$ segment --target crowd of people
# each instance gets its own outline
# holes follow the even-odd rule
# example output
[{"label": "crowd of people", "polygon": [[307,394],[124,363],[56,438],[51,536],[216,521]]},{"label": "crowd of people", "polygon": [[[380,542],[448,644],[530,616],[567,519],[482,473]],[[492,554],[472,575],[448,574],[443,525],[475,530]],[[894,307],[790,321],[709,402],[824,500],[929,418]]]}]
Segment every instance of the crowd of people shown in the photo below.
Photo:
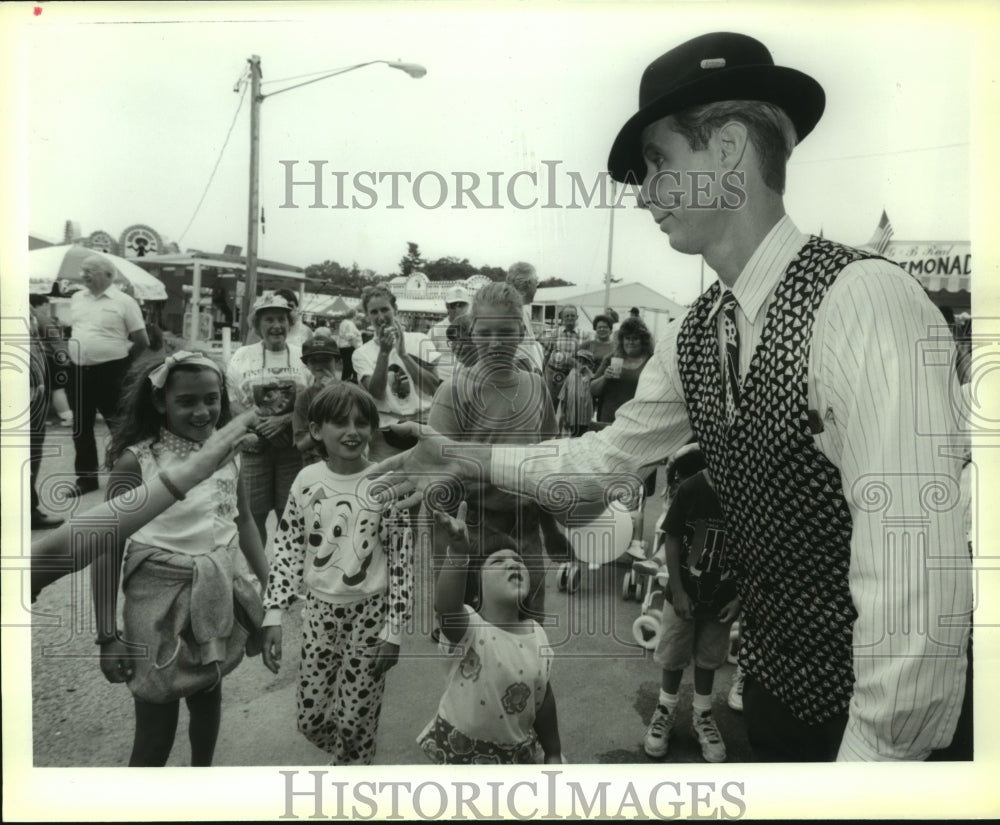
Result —
[{"label": "crowd of people", "polygon": [[[94,417],[98,408],[110,423],[108,501],[145,489],[140,510],[123,517],[120,544],[66,549],[69,525],[50,524],[32,498],[32,526],[55,528],[34,549],[33,595],[59,574],[91,564],[102,671],[110,682],[126,682],[135,699],[135,737],[129,765],[163,765],[172,748],[181,698],[192,714],[192,764],[210,765],[220,727],[221,681],[247,653],[280,670],[283,616],[296,599],[305,597],[296,697],[299,730],[338,764],[372,764],[386,674],[396,663],[415,594],[414,555],[432,546],[438,645],[453,660],[436,716],[413,732],[430,761],[451,765],[563,760],[545,626],[545,570],[570,556],[569,541],[550,508],[553,485],[571,480],[579,500],[602,503],[609,474],[648,481],[657,464],[673,459],[661,541],[650,561],[666,566],[669,608],[654,659],[662,670],[659,699],[642,744],[655,759],[667,755],[683,671],[694,662],[693,727],[706,761],[727,756],[711,708],[714,675],[729,655],[730,626],[739,617],[742,707],[754,758],[764,761],[971,759],[971,565],[960,507],[935,509],[924,529],[930,555],[945,562],[911,580],[908,565],[885,563],[885,518],[863,491],[866,483],[889,485],[900,502],[919,502],[923,482],[960,477],[962,459],[937,447],[962,441],[949,408],[960,373],[917,362],[916,344],[941,318],[913,278],[877,256],[799,232],[783,209],[785,163],[823,114],[824,92],[808,75],[775,66],[766,47],[745,35],[713,33],[666,52],[642,77],[639,111],[621,129],[608,162],[615,180],[640,184],[644,204],[676,250],[701,255],[719,278],[656,342],[635,308],[620,322],[610,308],[583,327],[578,307],[561,307],[558,327],[537,339],[524,314],[538,282],[533,266],[519,261],[503,283],[448,291],[445,317],[428,335],[403,329],[392,292],[379,285],[365,290],[360,308],[374,335],[363,342],[350,318],[333,334],[302,330],[293,296],[265,292],[252,307],[253,338],[224,367],[197,351],[147,357],[148,339],[134,303],[110,285],[111,272],[97,260],[85,264],[84,289],[74,297],[68,392],[75,401],[76,495],[98,488]],[[743,209],[690,209],[674,188],[676,173],[742,173]],[[906,627],[944,616],[958,619],[930,634],[893,634],[887,616]],[[416,507],[433,509],[431,543],[414,536]],[[449,495],[422,500],[432,483],[449,488]],[[927,434],[913,432],[918,403]],[[52,386],[34,372],[32,388]]]},{"label": "crowd of people", "polygon": [[[340,764],[371,764],[385,675],[398,658],[401,630],[413,602],[413,539],[407,511],[375,501],[363,474],[373,463],[413,443],[396,443],[386,424],[415,419],[457,439],[483,443],[534,443],[560,434],[542,367],[568,348],[558,332],[538,343],[528,332],[521,289],[538,284],[533,266],[517,263],[510,279],[470,293],[456,288],[446,295],[446,316],[431,336],[405,331],[396,316],[395,296],[382,286],[366,289],[360,305],[375,334],[350,350],[352,381],[344,369],[345,347],[323,327],[302,337],[294,295],[266,292],[252,305],[248,343],[236,350],[225,367],[204,352],[153,353],[138,345],[124,360],[116,403],[105,397],[110,439],[106,452],[108,500],[160,483],[176,501],[120,534],[120,543],[103,551],[77,554],[76,566],[91,564],[102,672],[109,681],[127,683],[135,701],[135,730],[130,766],[163,765],[173,747],[181,698],[192,716],[191,764],[211,765],[221,717],[221,681],[249,651],[261,651],[267,668],[280,670],[282,614],[301,593],[306,595],[298,700],[300,731]],[[548,760],[561,758],[544,632],[546,568],[570,556],[569,544],[555,519],[535,503],[492,488],[456,494],[462,505],[441,510],[434,538],[440,624],[433,636],[456,661],[455,673],[483,665],[464,660],[468,639],[481,636],[485,621],[516,640],[517,653],[492,650],[485,662],[491,680],[530,659],[535,681],[531,693],[509,699],[509,687],[484,679],[472,694],[452,675],[440,712],[420,737],[421,748],[435,761],[534,761],[537,743]],[[225,456],[193,485],[179,486],[173,476],[215,434],[231,428],[234,421],[248,422]],[[66,542],[66,525],[35,548],[42,563],[34,593],[59,573],[53,549]],[[501,705],[505,721],[479,731],[474,722],[485,696]],[[455,724],[475,745],[454,747]],[[366,648],[377,652],[359,661],[351,652]],[[593,358],[587,341],[578,355]],[[33,498],[33,519],[43,518]],[[85,477],[97,487],[97,470]],[[59,526],[32,521],[35,529]]]}]

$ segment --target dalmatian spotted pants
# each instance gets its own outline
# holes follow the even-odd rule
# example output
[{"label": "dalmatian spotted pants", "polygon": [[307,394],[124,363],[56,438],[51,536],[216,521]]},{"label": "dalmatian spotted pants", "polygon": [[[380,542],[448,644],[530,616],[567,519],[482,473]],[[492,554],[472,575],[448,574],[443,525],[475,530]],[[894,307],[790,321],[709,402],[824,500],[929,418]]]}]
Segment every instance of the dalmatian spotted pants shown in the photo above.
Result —
[{"label": "dalmatian spotted pants", "polygon": [[375,753],[375,742],[384,688],[384,677],[376,678],[373,673],[376,660],[373,656],[386,615],[386,596],[377,594],[351,605],[333,605],[309,596],[303,613],[303,643],[297,691],[298,729],[312,743],[332,755],[331,765],[372,765]]}]

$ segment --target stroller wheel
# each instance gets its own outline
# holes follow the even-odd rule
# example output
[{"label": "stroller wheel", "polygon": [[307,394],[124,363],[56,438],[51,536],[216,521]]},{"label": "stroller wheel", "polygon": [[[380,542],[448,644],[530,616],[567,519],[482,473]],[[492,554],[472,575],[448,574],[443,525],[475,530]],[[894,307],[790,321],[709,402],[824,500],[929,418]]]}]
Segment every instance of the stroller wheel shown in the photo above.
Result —
[{"label": "stroller wheel", "polygon": [[560,565],[558,570],[557,585],[559,591],[565,591],[567,587],[568,570],[569,566],[567,562]]},{"label": "stroller wheel", "polygon": [[631,599],[634,592],[634,580],[635,576],[634,572],[630,570],[625,575],[623,579],[622,590],[622,597],[624,601],[628,601]]},{"label": "stroller wheel", "polygon": [[658,643],[661,632],[661,626],[658,614],[660,611],[651,611],[646,615],[640,616],[634,621],[632,629],[634,638],[638,645],[647,650],[654,650]]}]

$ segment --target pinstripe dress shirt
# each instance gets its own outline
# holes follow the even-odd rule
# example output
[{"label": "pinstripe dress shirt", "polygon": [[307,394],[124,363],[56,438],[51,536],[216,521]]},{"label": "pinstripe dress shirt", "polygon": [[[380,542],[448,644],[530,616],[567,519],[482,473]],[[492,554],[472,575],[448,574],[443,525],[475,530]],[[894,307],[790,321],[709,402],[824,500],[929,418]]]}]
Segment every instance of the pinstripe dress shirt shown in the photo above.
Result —
[{"label": "pinstripe dress shirt", "polygon": [[[839,760],[919,760],[949,743],[961,707],[971,606],[971,563],[965,543],[959,485],[964,437],[959,433],[954,407],[960,394],[953,358],[941,357],[941,316],[912,277],[885,260],[862,260],[846,266],[816,312],[808,368],[808,400],[823,428],[816,436],[817,447],[839,469],[853,522],[849,587],[859,616],[853,634],[855,686]],[[570,478],[582,499],[599,500],[608,484],[607,473],[631,473],[669,456],[693,437],[675,357],[680,319],[665,331],[641,376],[635,399],[620,408],[613,427],[575,439],[493,449],[491,476],[495,484],[545,501]],[[735,282],[741,377],[746,375],[778,283],[807,240],[786,215],[770,230]],[[717,306],[709,320],[721,327]]]}]

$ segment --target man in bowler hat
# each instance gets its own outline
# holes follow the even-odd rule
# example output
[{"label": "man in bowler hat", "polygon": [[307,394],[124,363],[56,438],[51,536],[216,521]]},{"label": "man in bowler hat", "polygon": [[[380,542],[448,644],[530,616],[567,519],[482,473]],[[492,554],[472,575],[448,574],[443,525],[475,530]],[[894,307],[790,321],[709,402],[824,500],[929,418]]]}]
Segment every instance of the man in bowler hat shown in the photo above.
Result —
[{"label": "man in bowler hat", "polygon": [[638,110],[618,132],[607,164],[615,180],[639,184],[642,202],[673,249],[701,257],[719,278],[663,336],[643,373],[635,398],[621,409],[614,425],[597,433],[529,448],[485,447],[444,455],[445,439],[427,435],[412,452],[386,464],[402,491],[443,471],[478,479],[546,501],[552,484],[573,480],[580,498],[598,500],[610,473],[634,473],[697,439],[722,504],[743,610],[740,664],[745,673],[744,714],[754,757],[761,761],[916,760],[939,757],[952,741],[964,703],[971,606],[971,574],[958,501],[960,438],[948,400],[957,392],[954,367],[924,359],[921,344],[941,321],[917,281],[884,258],[800,232],[783,207],[786,165],[793,150],[818,124],[826,102],[820,83],[799,71],[776,66],[766,46],[744,34],[713,33],[690,40],[650,63],[640,82]]}]

